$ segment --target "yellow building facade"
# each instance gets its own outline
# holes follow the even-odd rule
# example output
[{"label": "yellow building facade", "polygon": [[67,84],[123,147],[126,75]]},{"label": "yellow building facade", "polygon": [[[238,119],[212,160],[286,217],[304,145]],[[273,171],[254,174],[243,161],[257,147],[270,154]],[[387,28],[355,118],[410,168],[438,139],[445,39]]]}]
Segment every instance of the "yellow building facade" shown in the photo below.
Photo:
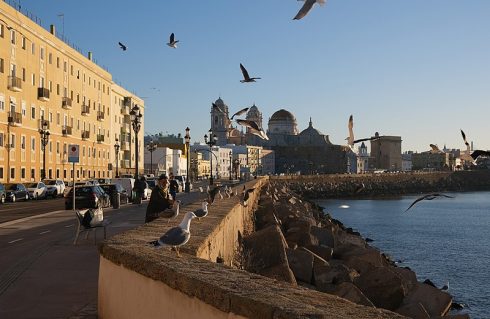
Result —
[{"label": "yellow building facade", "polygon": [[[49,32],[4,2],[0,0],[0,183],[40,181],[44,164],[40,128],[50,132],[45,151],[46,163],[46,178],[58,178],[70,181],[74,175],[77,180],[96,178],[111,177],[115,175],[115,148],[116,138],[129,141],[133,140],[133,144],[123,146],[133,150],[121,151],[120,157],[129,160],[123,164],[129,168],[134,166],[134,138],[132,134],[129,113],[132,107],[137,104],[144,115],[144,104],[142,100],[114,83],[111,74],[95,63],[90,52],[86,57],[56,37],[56,31],[52,25]],[[80,163],[76,164],[74,172],[68,160],[68,148],[69,144],[78,144],[80,151]],[[143,123],[140,132],[141,143],[144,130]]]}]

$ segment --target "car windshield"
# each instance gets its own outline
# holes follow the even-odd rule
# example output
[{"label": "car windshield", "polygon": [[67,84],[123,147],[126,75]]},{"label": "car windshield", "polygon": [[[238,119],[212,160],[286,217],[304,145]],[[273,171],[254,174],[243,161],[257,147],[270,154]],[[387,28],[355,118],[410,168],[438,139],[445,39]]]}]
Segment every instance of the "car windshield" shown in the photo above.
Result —
[{"label": "car windshield", "polygon": [[38,184],[36,183],[27,183],[29,184],[25,184],[26,188],[37,188]]},{"label": "car windshield", "polygon": [[92,188],[93,187],[77,187],[75,193],[76,196],[83,196],[94,192]]},{"label": "car windshield", "polygon": [[47,185],[56,185],[56,181],[54,180],[47,180],[43,182]]}]

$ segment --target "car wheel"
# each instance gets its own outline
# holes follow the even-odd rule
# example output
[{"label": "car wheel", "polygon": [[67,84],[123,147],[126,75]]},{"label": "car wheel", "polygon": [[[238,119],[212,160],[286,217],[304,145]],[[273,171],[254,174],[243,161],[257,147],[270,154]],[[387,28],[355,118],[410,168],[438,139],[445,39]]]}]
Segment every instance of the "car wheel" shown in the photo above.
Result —
[{"label": "car wheel", "polygon": [[26,193],[25,198],[26,201],[29,200],[29,195],[30,194]]},{"label": "car wheel", "polygon": [[12,195],[12,202],[15,202],[16,200],[16,199],[15,195]]},{"label": "car wheel", "polygon": [[5,202],[5,197],[6,196],[2,195],[0,200],[3,205]]}]

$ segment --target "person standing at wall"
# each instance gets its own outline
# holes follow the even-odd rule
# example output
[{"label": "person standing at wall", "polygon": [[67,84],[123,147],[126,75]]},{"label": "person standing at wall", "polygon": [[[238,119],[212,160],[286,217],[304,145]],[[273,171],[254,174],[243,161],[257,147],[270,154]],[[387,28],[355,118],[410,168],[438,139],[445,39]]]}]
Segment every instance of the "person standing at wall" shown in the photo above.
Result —
[{"label": "person standing at wall", "polygon": [[169,187],[168,179],[166,175],[163,174],[159,176],[158,181],[156,186],[153,190],[151,194],[150,200],[147,207],[145,219],[145,223],[151,222],[159,217],[160,213],[172,206],[173,201],[169,192]]},{"label": "person standing at wall", "polygon": [[175,178],[173,174],[174,173],[170,173],[169,188],[169,192],[172,197],[173,200],[177,199],[176,198],[176,194],[179,190],[179,184],[177,180]]}]

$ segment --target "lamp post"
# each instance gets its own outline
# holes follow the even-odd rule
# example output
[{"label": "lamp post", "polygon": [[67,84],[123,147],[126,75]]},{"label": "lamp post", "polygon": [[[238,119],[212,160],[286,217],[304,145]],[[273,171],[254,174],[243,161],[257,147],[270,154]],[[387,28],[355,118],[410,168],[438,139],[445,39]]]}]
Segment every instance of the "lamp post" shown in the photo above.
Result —
[{"label": "lamp post", "polygon": [[147,148],[150,153],[150,168],[149,173],[151,174],[153,171],[153,167],[152,154],[157,148],[157,144],[154,143],[152,139],[147,146]]},{"label": "lamp post", "polygon": [[[216,134],[213,134],[211,130],[209,130],[210,135],[209,138],[209,142],[208,139],[208,135],[206,135],[204,136],[205,142],[209,147],[210,148],[209,152],[212,153],[212,148],[215,144],[216,146],[217,138]],[[212,154],[210,157],[210,172],[209,185],[213,185],[213,179],[212,160]]]},{"label": "lamp post", "polygon": [[189,132],[190,134],[190,130],[188,126],[185,130],[186,133],[184,139],[185,139],[186,153],[187,164],[186,177],[185,187],[184,191],[187,193],[191,192],[190,191],[189,171],[190,163],[190,156],[189,152],[190,148],[190,140],[191,138]]},{"label": "lamp post", "polygon": [[235,176],[236,181],[238,178],[239,168],[240,170],[239,165],[240,163],[238,158],[233,161],[234,164]]},{"label": "lamp post", "polygon": [[118,156],[120,148],[120,144],[118,143],[118,139],[116,138],[114,146],[116,158],[116,178],[119,178],[118,164],[119,162],[119,156]]},{"label": "lamp post", "polygon": [[41,176],[41,180],[47,179],[46,178],[46,146],[48,145],[50,133],[48,129],[48,122],[43,119],[42,117],[41,122],[41,127],[39,130],[39,132],[41,136],[41,142],[43,153],[43,168]]},{"label": "lamp post", "polygon": [[230,149],[229,156],[229,166],[230,164],[229,169],[230,167],[229,175],[229,179],[231,182],[232,178],[232,152]]},{"label": "lamp post", "polygon": [[139,155],[139,149],[138,134],[140,130],[141,126],[142,116],[140,109],[138,105],[135,105],[130,112],[132,126],[133,130],[135,133],[135,157],[136,155],[135,164],[135,179],[138,179],[138,175]]}]

